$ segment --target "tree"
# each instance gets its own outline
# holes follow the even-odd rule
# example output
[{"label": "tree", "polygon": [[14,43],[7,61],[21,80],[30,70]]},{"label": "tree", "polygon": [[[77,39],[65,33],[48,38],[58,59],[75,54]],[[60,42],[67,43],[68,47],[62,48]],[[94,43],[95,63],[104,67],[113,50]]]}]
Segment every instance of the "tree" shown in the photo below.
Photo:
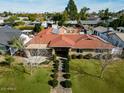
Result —
[{"label": "tree", "polygon": [[15,22],[13,25],[13,26],[17,26],[24,25],[26,23],[22,21],[19,22]]},{"label": "tree", "polygon": [[113,21],[109,24],[109,26],[114,28],[115,30],[117,27],[124,26],[124,15],[123,15],[119,17],[120,18]]},{"label": "tree", "polygon": [[57,21],[60,21],[62,18],[61,14],[59,13],[55,13],[52,18],[53,22],[54,20],[56,25]]},{"label": "tree", "polygon": [[109,9],[108,8],[104,10],[100,10],[98,14],[102,20],[108,20],[110,15]]},{"label": "tree", "polygon": [[74,1],[75,0],[69,0],[69,2],[66,8],[65,9],[66,12],[68,13],[70,21],[71,20],[77,20],[77,16],[78,12],[77,7]]},{"label": "tree", "polygon": [[100,62],[101,67],[100,76],[98,77],[103,78],[104,72],[106,68],[113,60],[112,61],[113,57],[112,55],[108,53],[109,54],[101,55],[100,58],[101,64]]},{"label": "tree", "polygon": [[13,25],[15,22],[15,20],[19,20],[20,19],[16,16],[11,16],[11,17],[5,20],[4,21],[4,22],[9,23],[13,26]]},{"label": "tree", "polygon": [[64,25],[65,21],[69,20],[68,19],[68,15],[67,11],[64,11],[61,15],[61,19],[59,21],[58,25],[60,26]]},{"label": "tree", "polygon": [[19,50],[25,49],[24,48],[23,41],[18,37],[14,37],[10,42],[11,47],[15,48]]},{"label": "tree", "polygon": [[28,15],[29,20],[31,21],[35,21],[36,19],[36,15],[32,14]]},{"label": "tree", "polygon": [[88,12],[89,10],[89,8],[85,7],[81,9],[80,14],[81,15],[79,15],[81,20],[86,20],[88,16],[87,10]]},{"label": "tree", "polygon": [[4,17],[8,17],[10,15],[14,15],[10,12],[4,11],[3,13]]},{"label": "tree", "polygon": [[41,25],[39,24],[35,24],[34,30],[33,28],[34,33],[37,33],[41,31]]}]

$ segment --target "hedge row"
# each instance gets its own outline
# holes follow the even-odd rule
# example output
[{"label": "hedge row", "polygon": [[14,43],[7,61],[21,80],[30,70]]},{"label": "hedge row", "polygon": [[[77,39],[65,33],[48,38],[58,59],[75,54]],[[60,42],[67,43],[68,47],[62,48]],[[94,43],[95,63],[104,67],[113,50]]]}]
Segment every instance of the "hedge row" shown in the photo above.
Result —
[{"label": "hedge row", "polygon": [[92,54],[88,54],[84,55],[81,54],[77,55],[74,54],[70,56],[72,57],[70,58],[75,59],[90,59],[94,56]]},{"label": "hedge row", "polygon": [[53,71],[52,69],[53,74],[49,75],[54,79],[48,81],[48,84],[54,88],[58,85],[58,79],[57,81],[58,73],[57,75],[59,63],[59,61],[57,60],[52,61],[54,62],[53,65]]}]

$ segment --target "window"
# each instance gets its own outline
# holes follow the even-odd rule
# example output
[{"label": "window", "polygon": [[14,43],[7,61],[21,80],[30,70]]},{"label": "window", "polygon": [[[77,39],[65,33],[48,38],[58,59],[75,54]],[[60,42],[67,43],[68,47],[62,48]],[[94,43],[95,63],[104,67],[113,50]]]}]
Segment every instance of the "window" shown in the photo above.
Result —
[{"label": "window", "polygon": [[97,53],[101,53],[103,51],[100,49],[96,49],[95,52]]},{"label": "window", "polygon": [[83,53],[83,50],[81,49],[77,49],[77,53]]}]

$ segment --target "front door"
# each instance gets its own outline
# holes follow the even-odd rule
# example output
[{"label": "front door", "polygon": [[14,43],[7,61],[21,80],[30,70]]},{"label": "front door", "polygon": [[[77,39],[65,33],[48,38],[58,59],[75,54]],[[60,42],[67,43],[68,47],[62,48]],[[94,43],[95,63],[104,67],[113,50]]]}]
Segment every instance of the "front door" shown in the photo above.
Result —
[{"label": "front door", "polygon": [[69,48],[56,48],[55,51],[56,55],[62,57],[67,57],[68,56]]}]

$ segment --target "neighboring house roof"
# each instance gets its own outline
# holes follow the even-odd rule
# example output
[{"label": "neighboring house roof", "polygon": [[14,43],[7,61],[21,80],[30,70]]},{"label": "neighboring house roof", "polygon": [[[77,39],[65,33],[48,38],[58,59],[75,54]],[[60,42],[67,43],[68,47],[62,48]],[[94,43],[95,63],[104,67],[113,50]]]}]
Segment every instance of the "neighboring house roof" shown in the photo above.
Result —
[{"label": "neighboring house roof", "polygon": [[63,26],[59,28],[59,34],[80,34],[81,29],[80,28],[68,27]]},{"label": "neighboring house roof", "polygon": [[75,20],[76,21],[66,21],[65,24],[74,24],[74,25],[79,23]]},{"label": "neighboring house roof", "polygon": [[124,30],[124,27],[119,27],[116,29]]},{"label": "neighboring house roof", "polygon": [[99,20],[80,20],[80,24],[85,25],[95,25],[99,23],[101,21]]},{"label": "neighboring house roof", "polygon": [[21,31],[16,29],[14,29],[8,26],[7,26],[0,28],[0,43],[4,45],[8,45],[9,40],[10,41],[15,37],[19,37],[21,35]]},{"label": "neighboring house roof", "polygon": [[[110,44],[111,43],[105,42],[97,37],[93,35],[81,35],[75,34],[69,35],[65,34],[59,35],[60,34],[47,33],[52,31],[52,29],[50,28],[45,30],[41,33],[41,32],[37,35],[30,41],[29,41],[27,45],[28,47],[29,45],[31,50],[31,43],[33,45],[32,48],[34,48],[34,45],[41,44],[41,45],[43,44],[47,44],[48,49],[50,47],[67,47],[76,48],[91,49],[96,49],[100,48],[109,49],[115,47]],[[45,33],[46,30],[46,35]]]},{"label": "neighboring house roof", "polygon": [[120,39],[124,41],[124,33],[116,33],[116,34]]},{"label": "neighboring house roof", "polygon": [[94,31],[101,32],[107,32],[108,30],[108,28],[100,26],[99,26],[95,28],[94,27]]}]

